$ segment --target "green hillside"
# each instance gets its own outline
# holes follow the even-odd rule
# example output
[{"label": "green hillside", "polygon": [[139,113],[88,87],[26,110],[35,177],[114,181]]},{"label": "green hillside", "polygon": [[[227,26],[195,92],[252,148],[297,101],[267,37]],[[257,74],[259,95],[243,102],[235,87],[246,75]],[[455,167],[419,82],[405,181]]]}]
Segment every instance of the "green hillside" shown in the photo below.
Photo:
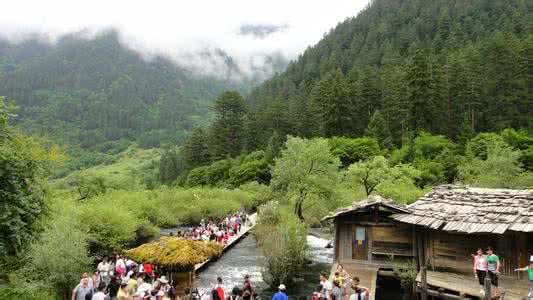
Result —
[{"label": "green hillside", "polygon": [[0,94],[20,106],[19,116],[15,121],[29,133],[48,136],[59,142],[79,146],[86,149],[104,152],[121,140],[136,141],[143,147],[159,146],[160,144],[179,141],[189,129],[209,120],[209,108],[216,95],[226,89],[246,90],[249,83],[196,75],[161,56],[145,59],[138,53],[123,46],[119,40],[119,33],[108,30],[89,40],[74,34],[60,38],[55,44],[44,43],[37,38],[16,44],[0,40]]},{"label": "green hillside", "polygon": [[263,142],[274,132],[304,136],[362,136],[374,111],[381,110],[392,133],[394,142],[397,146],[408,133],[421,130],[458,139],[461,134],[500,130],[506,127],[531,128],[533,121],[533,25],[533,5],[531,1],[518,0],[504,1],[480,0],[466,1],[444,0],[433,1],[415,0],[374,0],[359,14],[340,23],[317,44],[309,48],[282,73],[255,89],[248,98],[252,106],[257,128],[262,128]]}]

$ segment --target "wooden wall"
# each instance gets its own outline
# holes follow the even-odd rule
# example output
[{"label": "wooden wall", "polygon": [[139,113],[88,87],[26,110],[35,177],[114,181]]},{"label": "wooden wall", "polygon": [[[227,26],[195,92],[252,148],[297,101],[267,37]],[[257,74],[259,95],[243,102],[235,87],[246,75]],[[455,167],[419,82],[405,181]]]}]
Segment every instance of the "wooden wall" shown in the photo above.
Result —
[{"label": "wooden wall", "polygon": [[468,274],[472,273],[473,265],[473,259],[471,255],[480,247],[485,250],[489,246],[493,247],[496,254],[500,257],[502,265],[501,272],[505,275],[513,275],[513,270],[519,266],[521,257],[524,257],[524,246],[520,245],[525,239],[526,234],[512,233],[506,233],[505,235],[485,234],[465,234],[444,232],[444,231],[431,230],[425,232],[426,238],[425,246],[426,250],[426,256],[429,260],[429,265],[436,270],[450,271]]},{"label": "wooden wall", "polygon": [[[414,247],[413,226],[403,223],[399,223],[384,216],[377,216],[371,213],[365,214],[360,213],[342,217],[339,217],[336,221],[336,260],[342,263],[359,262],[385,264],[391,264],[391,254],[396,258],[412,258],[414,255]],[[356,241],[354,233],[356,227],[364,227],[366,230],[366,238],[365,242],[368,246],[368,257],[364,260],[354,259],[355,253],[352,251]]]}]

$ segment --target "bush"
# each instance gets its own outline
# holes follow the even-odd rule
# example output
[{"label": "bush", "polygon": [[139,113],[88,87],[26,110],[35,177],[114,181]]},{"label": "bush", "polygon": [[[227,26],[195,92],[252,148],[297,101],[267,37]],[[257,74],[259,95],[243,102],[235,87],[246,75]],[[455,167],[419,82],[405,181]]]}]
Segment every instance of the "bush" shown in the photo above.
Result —
[{"label": "bush", "polygon": [[246,156],[239,164],[232,167],[229,171],[229,181],[233,186],[237,187],[245,183],[255,181],[264,184],[269,184],[271,177],[269,165],[264,156],[264,151],[256,151]]},{"label": "bush", "polygon": [[32,243],[24,260],[25,264],[22,268],[11,274],[9,278],[10,284],[6,292],[7,298],[36,299],[58,299],[69,295],[72,288],[79,282],[80,274],[89,269],[92,261],[87,252],[87,234],[85,226],[81,222],[73,202],[68,199],[60,199],[63,201],[57,201],[52,209],[49,221],[39,239]]},{"label": "bush", "polygon": [[377,140],[373,138],[354,138],[337,137],[329,139],[329,144],[331,148],[331,153],[337,156],[341,161],[343,166],[346,167],[356,162],[363,160],[367,160],[375,156],[380,154],[380,149],[379,144]]},{"label": "bush", "polygon": [[[262,273],[264,281],[271,287],[275,288],[281,283],[290,283],[294,280],[296,275],[303,269],[307,253],[307,227],[295,215],[290,212],[281,212],[278,224],[272,223],[275,219],[271,217],[260,217],[261,221],[256,228],[255,233],[264,256]],[[267,213],[275,215],[280,212],[271,211]],[[279,208],[272,207],[273,211]]]}]

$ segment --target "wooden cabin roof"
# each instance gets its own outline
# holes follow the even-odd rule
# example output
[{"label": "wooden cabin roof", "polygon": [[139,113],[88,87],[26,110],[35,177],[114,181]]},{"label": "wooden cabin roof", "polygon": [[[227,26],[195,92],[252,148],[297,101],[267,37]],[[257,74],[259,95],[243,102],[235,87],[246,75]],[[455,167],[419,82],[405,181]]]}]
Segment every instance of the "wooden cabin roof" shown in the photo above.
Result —
[{"label": "wooden cabin roof", "polygon": [[395,213],[409,213],[409,211],[405,205],[397,203],[393,200],[382,197],[378,195],[370,195],[367,199],[355,202],[353,202],[352,206],[344,208],[339,208],[333,213],[323,218],[322,221],[335,218],[344,215],[360,211],[366,208],[378,205],[379,206],[384,207],[390,210]]},{"label": "wooden cabin roof", "polygon": [[410,213],[392,215],[391,217],[398,221],[441,230],[468,233],[489,233],[502,234],[508,230],[524,232],[533,232],[533,192],[528,190],[494,189],[476,188],[453,185],[435,186],[432,191],[422,197],[414,203],[408,206]]}]

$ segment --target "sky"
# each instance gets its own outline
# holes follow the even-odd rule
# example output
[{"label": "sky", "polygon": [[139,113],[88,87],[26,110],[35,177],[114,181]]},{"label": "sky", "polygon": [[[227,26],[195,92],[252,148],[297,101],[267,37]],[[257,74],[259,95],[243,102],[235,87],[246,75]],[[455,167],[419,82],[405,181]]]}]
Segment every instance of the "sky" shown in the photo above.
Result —
[{"label": "sky", "polygon": [[0,34],[16,40],[24,37],[29,33],[45,34],[53,40],[62,34],[83,31],[93,34],[99,31],[111,28],[118,29],[121,34],[121,40],[129,47],[149,55],[163,53],[182,61],[189,59],[193,61],[187,54],[219,48],[231,55],[241,64],[260,63],[262,56],[273,53],[279,53],[290,59],[294,58],[308,46],[317,43],[321,37],[338,23],[356,14],[368,4],[368,0],[170,0],[4,0],[0,12]]}]

